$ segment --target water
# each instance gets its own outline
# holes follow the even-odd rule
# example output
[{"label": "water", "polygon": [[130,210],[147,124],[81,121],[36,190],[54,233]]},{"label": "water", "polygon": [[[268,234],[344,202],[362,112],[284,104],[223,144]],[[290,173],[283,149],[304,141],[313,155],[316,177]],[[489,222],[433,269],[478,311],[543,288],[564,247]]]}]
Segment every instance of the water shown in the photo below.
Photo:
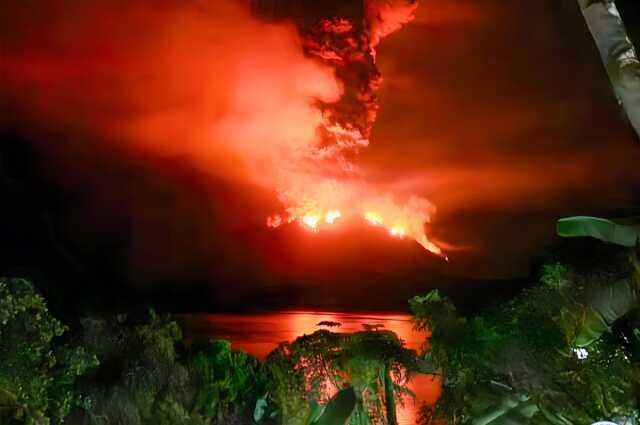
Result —
[{"label": "water", "polygon": [[[425,339],[425,333],[413,330],[410,316],[402,313],[348,313],[293,311],[283,311],[272,313],[250,314],[190,314],[185,320],[188,337],[194,334],[229,340],[234,348],[244,351],[262,360],[281,342],[294,340],[300,336],[313,333],[320,328],[315,325],[323,320],[342,323],[341,327],[331,329],[335,332],[353,332],[363,330],[362,324],[383,325],[385,329],[395,332],[405,343],[408,348],[419,350]],[[404,407],[398,406],[398,420],[401,425],[415,425],[419,406],[423,403],[433,404],[439,395],[439,383],[430,377],[420,376],[412,380],[410,386],[416,395],[416,402],[407,399]]]}]

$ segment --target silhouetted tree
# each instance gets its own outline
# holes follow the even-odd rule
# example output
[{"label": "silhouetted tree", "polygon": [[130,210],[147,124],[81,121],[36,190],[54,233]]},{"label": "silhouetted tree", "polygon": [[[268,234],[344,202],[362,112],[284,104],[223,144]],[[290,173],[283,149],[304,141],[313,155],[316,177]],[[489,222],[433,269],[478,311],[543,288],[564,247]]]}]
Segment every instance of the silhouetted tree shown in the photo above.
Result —
[{"label": "silhouetted tree", "polygon": [[[436,291],[410,300],[417,328],[430,330],[429,349],[426,356],[442,376],[443,393],[433,413],[425,412],[425,421],[440,417],[454,424],[550,423],[557,424],[583,424],[605,419],[637,420],[639,412],[635,392],[638,383],[632,354],[619,340],[612,325],[632,313],[635,307],[629,309],[629,278],[621,281],[606,273],[581,274],[559,264],[546,265],[539,285],[525,291],[513,300],[470,317],[461,316],[452,303]],[[640,331],[637,327],[627,336],[637,340]]]}]

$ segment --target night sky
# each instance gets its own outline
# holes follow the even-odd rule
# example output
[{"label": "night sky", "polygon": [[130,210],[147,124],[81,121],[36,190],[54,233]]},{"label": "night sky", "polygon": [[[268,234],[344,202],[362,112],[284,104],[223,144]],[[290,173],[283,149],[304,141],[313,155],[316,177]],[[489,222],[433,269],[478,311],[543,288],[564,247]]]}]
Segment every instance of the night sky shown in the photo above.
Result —
[{"label": "night sky", "polygon": [[[370,284],[388,286],[402,277],[412,289],[433,270],[430,286],[441,276],[508,280],[528,276],[532,258],[554,242],[554,220],[572,214],[632,214],[640,211],[640,146],[617,106],[595,48],[574,1],[543,0],[525,3],[490,0],[445,0],[420,4],[416,20],[383,41],[376,54],[384,79],[380,94],[380,110],[369,145],[357,161],[372,182],[396,193],[416,193],[434,202],[438,211],[429,233],[449,252],[449,264],[433,258],[408,240],[399,241],[360,225],[326,235],[311,235],[297,228],[265,230],[264,218],[279,206],[274,195],[244,175],[243,167],[217,151],[203,155],[189,145],[203,136],[207,116],[198,114],[228,100],[225,84],[206,85],[212,71],[224,69],[224,54],[241,57],[236,50],[248,47],[256,56],[270,58],[267,46],[280,47],[278,58],[297,64],[279,77],[284,83],[301,75],[311,93],[330,93],[322,72],[307,68],[279,29],[264,37],[260,26],[246,21],[246,37],[204,59],[200,42],[183,41],[202,34],[200,21],[180,21],[190,30],[165,33],[167,44],[153,43],[153,24],[165,22],[160,11],[140,34],[133,32],[145,8],[119,18],[99,8],[78,8],[67,17],[52,4],[11,1],[0,19],[0,30],[8,52],[1,61],[5,82],[0,85],[2,124],[1,166],[3,205],[0,232],[4,242],[0,274],[28,274],[56,286],[115,289],[206,288],[199,296],[237,307],[264,297],[313,304],[300,288],[311,287],[327,305],[347,306]],[[201,103],[174,114],[172,107],[195,97]],[[188,96],[171,86],[189,74]],[[129,118],[140,114],[164,112],[142,123]],[[167,138],[167,131],[190,136],[182,142]],[[166,57],[152,49],[164,47],[174,49]],[[134,89],[141,87],[155,94],[151,99]],[[111,64],[118,63],[118,73],[111,74]],[[273,70],[283,66],[274,58]],[[278,131],[290,131],[286,122]]]},{"label": "night sky", "polygon": [[516,275],[526,272],[531,256],[553,240],[554,219],[562,215],[625,214],[639,211],[640,145],[617,107],[596,48],[575,2],[546,0],[525,3],[461,0],[421,5],[416,21],[386,40],[379,53],[381,69],[386,78],[382,91],[381,111],[367,160],[387,164],[384,177],[401,174],[408,177],[398,183],[422,189],[439,209],[433,233],[446,242],[468,249],[452,253],[452,272],[481,276]]}]

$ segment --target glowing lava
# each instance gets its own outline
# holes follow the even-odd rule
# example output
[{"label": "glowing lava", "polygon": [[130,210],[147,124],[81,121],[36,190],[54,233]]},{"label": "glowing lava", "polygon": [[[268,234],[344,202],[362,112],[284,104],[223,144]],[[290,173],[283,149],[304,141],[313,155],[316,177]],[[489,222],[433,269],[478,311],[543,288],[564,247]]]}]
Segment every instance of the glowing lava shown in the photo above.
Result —
[{"label": "glowing lava", "polygon": [[404,228],[405,227],[403,227],[399,225],[394,225],[390,230],[390,234],[397,237],[402,238],[404,237],[406,232]]},{"label": "glowing lava", "polygon": [[332,224],[343,215],[341,213],[339,210],[329,210],[325,215],[325,223],[330,224]]},{"label": "glowing lava", "polygon": [[[446,259],[441,248],[429,240],[424,231],[424,223],[429,221],[429,215],[424,215],[425,211],[420,214],[414,209],[405,207],[405,209],[389,209],[388,214],[389,219],[385,221],[385,216],[381,213],[373,211],[366,211],[361,214],[347,214],[351,216],[359,216],[371,225],[385,228],[391,236],[402,239],[408,237],[414,240],[425,249]],[[326,211],[315,210],[303,213],[299,215],[293,214],[285,218],[278,214],[271,216],[267,219],[267,226],[276,228],[284,224],[297,221],[305,228],[313,232],[319,232],[322,226],[335,225],[336,221],[344,217],[340,209],[331,209]],[[408,202],[409,207],[418,201]],[[385,222],[392,222],[394,225],[385,225]]]},{"label": "glowing lava", "polygon": [[310,229],[314,231],[318,231],[318,226],[320,219],[318,215],[314,215],[308,214],[310,215],[305,215],[302,219],[302,223]]},{"label": "glowing lava", "polygon": [[380,225],[384,222],[380,214],[373,212],[366,212],[364,216],[366,220],[370,223],[374,225]]}]

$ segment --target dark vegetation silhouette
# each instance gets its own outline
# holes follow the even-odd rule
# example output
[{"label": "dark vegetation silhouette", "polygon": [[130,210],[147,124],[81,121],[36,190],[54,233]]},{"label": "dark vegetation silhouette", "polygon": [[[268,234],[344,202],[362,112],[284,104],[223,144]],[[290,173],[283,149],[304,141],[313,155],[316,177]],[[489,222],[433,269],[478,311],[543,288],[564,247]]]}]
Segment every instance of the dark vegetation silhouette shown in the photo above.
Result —
[{"label": "dark vegetation silhouette", "polygon": [[440,419],[452,424],[496,424],[519,423],[542,424],[584,424],[606,419],[619,423],[637,423],[640,418],[640,314],[638,298],[640,279],[637,247],[629,250],[600,244],[592,256],[565,263],[551,263],[543,266],[539,284],[527,289],[510,301],[470,314],[461,313],[448,298],[436,291],[410,299],[417,327],[430,330],[429,349],[425,357],[443,379],[443,393],[435,408],[423,408],[422,424],[438,423]]},{"label": "dark vegetation silhouette", "polygon": [[471,311],[459,310],[449,298],[436,291],[409,300],[416,327],[430,334],[423,353],[408,350],[393,332],[372,326],[355,333],[337,333],[322,329],[289,342],[282,342],[263,362],[232,348],[227,341],[200,339],[185,345],[179,324],[169,316],[151,310],[114,314],[98,313],[80,318],[77,326],[67,328],[50,313],[45,302],[30,282],[22,279],[0,279],[0,418],[2,423],[139,424],[243,424],[330,425],[397,424],[397,405],[413,399],[407,383],[416,374],[437,375],[443,383],[442,394],[435,406],[422,406],[422,424],[446,423],[495,425],[512,423],[551,424],[581,424],[603,419],[636,424],[639,418],[640,384],[640,325],[638,289],[640,274],[637,247],[631,249],[598,243],[589,257],[560,255],[540,268],[538,281],[512,299]]},{"label": "dark vegetation silhouette", "polygon": [[159,314],[153,310],[115,314],[96,314],[81,318],[78,327],[70,330],[50,314],[44,300],[27,280],[20,279],[1,279],[0,284],[0,417],[2,424],[86,423],[91,424],[268,424],[317,425],[397,423],[395,404],[412,396],[407,386],[411,376],[422,372],[419,354],[404,347],[403,342],[392,332],[379,329],[352,333],[337,333],[321,330],[291,342],[284,342],[262,362],[245,353],[231,349],[230,342],[214,340],[198,340],[187,346],[183,343],[180,326],[170,316]]}]

